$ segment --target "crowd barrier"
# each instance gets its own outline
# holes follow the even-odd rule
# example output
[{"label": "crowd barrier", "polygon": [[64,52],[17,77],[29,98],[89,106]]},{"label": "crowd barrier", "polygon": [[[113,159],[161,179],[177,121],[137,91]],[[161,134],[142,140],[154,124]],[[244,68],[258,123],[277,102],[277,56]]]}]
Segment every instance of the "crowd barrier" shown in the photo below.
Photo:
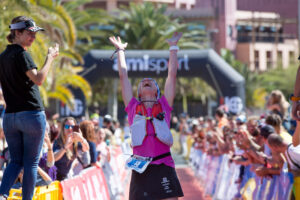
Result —
[{"label": "crowd barrier", "polygon": [[[86,169],[82,170],[79,175],[73,177],[65,180],[61,182],[57,181],[52,182],[49,186],[40,186],[35,188],[35,192],[33,200],[98,200],[108,200],[121,199],[124,197],[125,189],[129,172],[125,167],[125,160],[123,156],[124,152],[129,153],[129,145],[124,144],[122,147],[118,146],[111,147],[111,158],[110,163],[106,162],[102,168],[91,167]],[[22,193],[21,189],[11,189],[9,194],[8,200],[18,200],[22,199]]]},{"label": "crowd barrier", "polygon": [[[229,162],[229,158],[228,155],[216,156],[211,156],[204,153],[197,149],[191,148],[190,159],[190,164],[193,169],[196,176],[204,189],[205,193],[215,199],[229,200],[237,198],[249,199],[254,200],[258,199],[279,200],[288,200],[291,196],[293,188],[293,178],[292,174],[288,172],[287,164],[285,164],[281,173],[281,174],[272,178],[261,178],[256,176],[251,170],[251,165],[244,168],[244,172],[242,176],[240,176],[241,166]],[[300,187],[295,184],[295,191],[299,191]]]}]

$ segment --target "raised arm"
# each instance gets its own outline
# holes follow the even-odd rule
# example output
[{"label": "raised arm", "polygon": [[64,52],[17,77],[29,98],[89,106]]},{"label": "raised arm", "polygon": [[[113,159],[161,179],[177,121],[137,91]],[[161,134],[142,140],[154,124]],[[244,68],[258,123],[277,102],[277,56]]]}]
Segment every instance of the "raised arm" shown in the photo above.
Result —
[{"label": "raised arm", "polygon": [[177,53],[178,49],[177,44],[182,35],[182,33],[177,33],[177,32],[171,37],[173,38],[168,39],[167,42],[170,46],[170,52],[168,70],[168,74],[167,79],[165,85],[164,91],[164,95],[166,98],[170,106],[172,106],[175,95],[176,83],[176,79],[178,66],[178,62]]},{"label": "raised arm", "polygon": [[128,78],[126,62],[125,57],[125,53],[124,53],[126,46],[127,48],[127,43],[122,43],[120,37],[117,38],[113,36],[109,38],[109,39],[114,46],[115,46],[118,56],[118,69],[121,85],[122,91],[122,95],[125,106],[127,106],[132,98],[133,96],[132,87],[130,82]]}]

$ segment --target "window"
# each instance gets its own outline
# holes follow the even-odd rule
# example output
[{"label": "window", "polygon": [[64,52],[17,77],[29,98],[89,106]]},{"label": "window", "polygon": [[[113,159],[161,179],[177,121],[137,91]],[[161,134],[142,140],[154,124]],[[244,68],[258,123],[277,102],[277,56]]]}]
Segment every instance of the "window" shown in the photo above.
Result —
[{"label": "window", "polygon": [[259,71],[259,51],[255,50],[254,55],[254,61],[255,67],[255,71]]},{"label": "window", "polygon": [[289,65],[294,65],[295,63],[295,52],[293,51],[289,51]]},{"label": "window", "polygon": [[277,66],[282,68],[283,66],[282,52],[283,51],[277,51]]},{"label": "window", "polygon": [[267,66],[267,70],[272,69],[272,63],[273,65],[272,58],[272,52],[270,51],[266,51],[266,56],[267,64],[266,62]]}]

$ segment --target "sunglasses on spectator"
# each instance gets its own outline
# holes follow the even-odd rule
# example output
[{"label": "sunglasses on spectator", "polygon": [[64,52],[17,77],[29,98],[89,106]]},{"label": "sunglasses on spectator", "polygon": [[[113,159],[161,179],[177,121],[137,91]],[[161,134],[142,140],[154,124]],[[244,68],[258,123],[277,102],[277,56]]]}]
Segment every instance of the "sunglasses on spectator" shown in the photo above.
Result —
[{"label": "sunglasses on spectator", "polygon": [[67,124],[63,127],[66,129],[68,129],[72,128],[73,130],[74,126],[75,125],[67,125]]}]

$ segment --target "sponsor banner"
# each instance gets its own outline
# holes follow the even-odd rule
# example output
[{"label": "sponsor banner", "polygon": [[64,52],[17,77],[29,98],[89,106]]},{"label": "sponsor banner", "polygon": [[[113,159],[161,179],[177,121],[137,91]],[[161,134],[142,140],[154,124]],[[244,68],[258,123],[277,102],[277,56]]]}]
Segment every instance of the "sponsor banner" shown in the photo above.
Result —
[{"label": "sponsor banner", "polygon": [[83,170],[81,174],[70,179],[65,180],[61,182],[62,187],[63,191],[63,195],[64,199],[80,200],[84,199],[95,200],[108,200],[110,199],[107,185],[104,176],[102,169],[93,167]]},{"label": "sponsor banner", "polygon": [[[293,177],[288,171],[286,162],[280,175],[275,175],[270,179],[258,177],[250,170],[251,165],[244,167],[244,170],[238,165],[229,162],[229,158],[228,155],[218,156],[212,156],[205,153],[199,153],[196,149],[192,149],[190,163],[195,172],[196,177],[198,178],[205,192],[205,194],[211,196],[215,199],[222,199],[227,200],[238,198],[249,199],[268,199],[272,200],[283,199],[290,199],[293,187]],[[297,189],[300,184],[300,180],[296,179],[294,186]],[[242,180],[238,181],[242,176]]]},{"label": "sponsor banner", "polygon": [[111,160],[115,162],[115,163],[116,164],[111,167],[116,169],[113,171],[117,171],[117,173],[121,180],[121,182],[124,182],[126,178],[127,174],[127,172],[125,166],[125,162],[121,147],[119,146],[117,146],[113,148],[112,153],[112,157],[116,158],[114,159],[116,160]]}]

